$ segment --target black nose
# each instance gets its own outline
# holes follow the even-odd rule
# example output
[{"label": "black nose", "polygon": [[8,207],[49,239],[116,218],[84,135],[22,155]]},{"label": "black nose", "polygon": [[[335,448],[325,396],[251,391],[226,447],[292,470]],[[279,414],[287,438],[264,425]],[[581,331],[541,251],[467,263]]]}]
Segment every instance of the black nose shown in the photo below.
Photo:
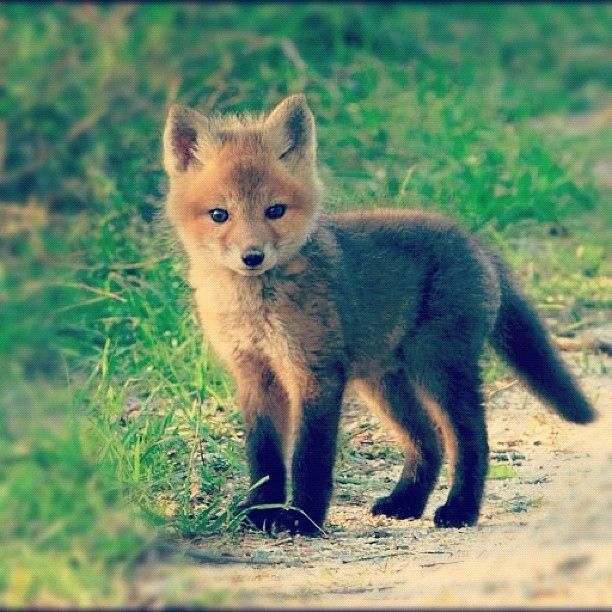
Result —
[{"label": "black nose", "polygon": [[262,250],[253,248],[248,250],[242,255],[242,259],[245,264],[250,267],[255,267],[259,265],[263,262],[264,258],[264,253]]}]

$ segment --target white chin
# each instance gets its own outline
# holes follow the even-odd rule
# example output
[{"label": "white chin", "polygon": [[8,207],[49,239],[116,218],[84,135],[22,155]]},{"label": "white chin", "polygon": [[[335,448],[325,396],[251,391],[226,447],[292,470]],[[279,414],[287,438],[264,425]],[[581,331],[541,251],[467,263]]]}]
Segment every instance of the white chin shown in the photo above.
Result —
[{"label": "white chin", "polygon": [[235,271],[241,275],[250,277],[253,276],[258,276],[262,274],[268,270],[265,268],[258,268],[256,269],[236,269]]}]

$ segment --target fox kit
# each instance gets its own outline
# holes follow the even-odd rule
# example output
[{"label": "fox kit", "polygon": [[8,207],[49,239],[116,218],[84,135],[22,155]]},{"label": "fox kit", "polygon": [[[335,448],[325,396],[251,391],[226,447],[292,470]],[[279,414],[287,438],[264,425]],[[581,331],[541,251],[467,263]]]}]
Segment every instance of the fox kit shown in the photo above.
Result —
[{"label": "fox kit", "polygon": [[[434,520],[438,527],[469,526],[477,522],[487,468],[488,450],[479,361],[486,340],[514,367],[531,389],[566,419],[581,424],[593,420],[594,412],[555,352],[540,321],[498,257],[449,220],[426,212],[382,209],[331,215],[321,212],[322,189],[317,175],[315,121],[303,94],[287,97],[268,116],[208,117],[176,104],[170,109],[164,133],[164,164],[170,180],[166,211],[186,251],[200,322],[212,347],[234,376],[246,425],[246,445],[252,482],[268,479],[253,491],[247,505],[252,522],[261,527],[313,535],[324,520],[331,496],[337,435],[343,394],[349,382],[372,407],[393,423],[405,448],[405,465],[394,491],[375,502],[371,512],[401,519],[420,517],[437,478],[444,448],[452,464],[453,481],[446,503],[436,510]],[[293,505],[304,512],[285,507],[287,470],[291,470]],[[251,508],[263,504],[277,504],[281,509]]]}]

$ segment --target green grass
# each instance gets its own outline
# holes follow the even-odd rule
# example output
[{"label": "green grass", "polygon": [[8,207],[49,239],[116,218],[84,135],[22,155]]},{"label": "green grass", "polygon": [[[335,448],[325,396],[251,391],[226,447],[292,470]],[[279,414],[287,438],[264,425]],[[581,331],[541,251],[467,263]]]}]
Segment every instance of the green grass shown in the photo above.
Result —
[{"label": "green grass", "polygon": [[0,514],[4,522],[0,542],[3,552],[0,561],[0,593],[5,604],[23,606],[33,601],[46,605],[58,604],[91,606],[96,603],[113,601],[117,589],[121,589],[121,575],[128,571],[142,550],[154,540],[155,533],[136,509],[127,508],[120,501],[124,495],[125,483],[115,477],[110,463],[101,464],[96,460],[98,436],[92,434],[92,428],[72,409],[74,389],[59,390],[45,380],[9,380],[3,384],[5,408],[2,414],[0,457]]},{"label": "green grass", "polygon": [[[612,13],[607,5],[444,6],[392,5],[48,5],[5,4],[0,11],[0,115],[0,519],[6,527],[0,535],[0,597],[0,604],[118,605],[129,600],[128,587],[136,564],[159,537],[235,532],[235,507],[247,492],[240,415],[232,399],[232,385],[201,340],[183,277],[184,265],[163,224],[154,222],[166,185],[160,162],[160,138],[166,106],[174,100],[209,111],[267,110],[288,93],[304,90],[317,117],[321,171],[327,187],[327,207],[337,209],[374,205],[435,207],[451,215],[501,250],[527,285],[527,290],[558,331],[588,322],[611,305],[606,245],[610,244],[609,191],[596,188],[592,169],[609,152],[610,130],[604,124],[585,135],[562,129],[568,115],[609,107],[610,75],[606,53]],[[506,373],[496,360],[486,359],[487,381]],[[560,128],[550,127],[550,117],[560,118]]]}]

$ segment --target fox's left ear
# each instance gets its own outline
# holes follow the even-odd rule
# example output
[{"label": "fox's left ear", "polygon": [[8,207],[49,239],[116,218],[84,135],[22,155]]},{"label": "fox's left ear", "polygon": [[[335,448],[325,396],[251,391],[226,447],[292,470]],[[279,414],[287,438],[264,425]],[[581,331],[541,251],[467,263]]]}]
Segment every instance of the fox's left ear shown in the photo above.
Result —
[{"label": "fox's left ear", "polygon": [[277,155],[279,159],[285,161],[292,167],[300,165],[309,165],[313,166],[316,160],[316,133],[314,117],[303,94],[295,94],[284,99],[270,114],[264,122],[264,136],[269,145]]}]

